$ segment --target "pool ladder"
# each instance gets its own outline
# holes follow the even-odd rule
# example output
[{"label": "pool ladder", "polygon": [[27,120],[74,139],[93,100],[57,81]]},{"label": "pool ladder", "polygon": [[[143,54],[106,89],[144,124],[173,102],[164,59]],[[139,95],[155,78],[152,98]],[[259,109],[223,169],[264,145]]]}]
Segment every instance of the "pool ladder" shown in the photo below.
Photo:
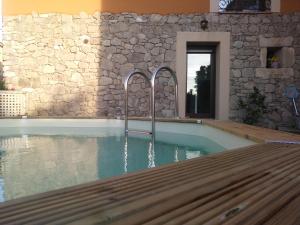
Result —
[{"label": "pool ladder", "polygon": [[[173,70],[170,68],[166,66],[162,66],[158,68],[157,68],[152,75],[151,79],[150,80],[144,71],[138,70],[137,69],[129,73],[124,82],[125,96],[125,134],[127,137],[128,133],[137,133],[147,135],[151,135],[153,140],[155,139],[155,81],[157,77],[160,72],[166,71],[170,73],[174,81],[175,85],[175,118],[178,118],[178,84],[176,76]],[[150,117],[152,122],[152,126],[151,131],[143,130],[129,130],[128,127],[128,84],[131,78],[136,75],[139,75],[143,77],[150,86],[151,87],[150,104],[150,110],[151,114]]]}]

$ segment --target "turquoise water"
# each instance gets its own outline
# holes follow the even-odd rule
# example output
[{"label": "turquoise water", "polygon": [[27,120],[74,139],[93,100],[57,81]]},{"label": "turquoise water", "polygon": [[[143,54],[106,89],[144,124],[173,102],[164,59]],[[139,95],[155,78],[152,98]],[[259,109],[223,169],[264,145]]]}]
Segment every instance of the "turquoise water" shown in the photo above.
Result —
[{"label": "turquoise water", "polygon": [[6,137],[4,136],[0,137],[0,202],[39,193],[92,181],[111,177],[158,166],[206,155],[224,150],[224,147],[207,138],[197,136],[181,134],[174,134],[161,132],[156,134],[159,136],[158,140],[153,144],[149,138],[134,136],[136,137],[129,136],[128,139],[121,135],[98,137],[93,136],[55,135],[19,135]]}]

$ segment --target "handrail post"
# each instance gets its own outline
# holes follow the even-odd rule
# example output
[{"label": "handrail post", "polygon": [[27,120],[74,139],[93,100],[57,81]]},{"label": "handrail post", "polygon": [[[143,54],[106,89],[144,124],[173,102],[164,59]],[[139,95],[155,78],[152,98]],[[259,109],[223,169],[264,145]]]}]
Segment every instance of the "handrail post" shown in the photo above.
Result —
[{"label": "handrail post", "polygon": [[[135,70],[131,72],[127,75],[127,76],[124,82],[125,96],[125,135],[129,134],[128,133],[128,84],[131,78],[136,75],[140,75],[149,83],[151,88],[151,92],[152,92],[152,88],[150,80],[143,71],[139,70]],[[153,102],[150,93],[150,111],[151,111]],[[153,130],[152,129],[151,134],[153,134]],[[151,117],[151,112],[150,114]]]},{"label": "handrail post", "polygon": [[162,71],[166,71],[170,73],[174,81],[175,85],[175,117],[178,118],[178,84],[176,75],[172,69],[166,66],[162,66],[158,68],[157,68],[154,72],[151,79],[152,98],[152,111],[151,109],[152,117],[152,131],[153,133],[152,138],[154,141],[155,137],[155,80],[158,74]]}]

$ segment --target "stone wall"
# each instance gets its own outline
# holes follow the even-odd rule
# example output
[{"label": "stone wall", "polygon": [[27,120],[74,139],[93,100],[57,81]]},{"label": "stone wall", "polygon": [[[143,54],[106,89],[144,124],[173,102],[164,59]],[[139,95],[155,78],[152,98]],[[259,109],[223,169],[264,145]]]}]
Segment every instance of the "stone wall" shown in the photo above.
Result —
[{"label": "stone wall", "polygon": [[[36,116],[106,116],[113,117],[124,114],[124,97],[122,81],[129,71],[135,68],[142,69],[150,73],[158,66],[162,64],[168,65],[175,70],[176,40],[176,34],[181,31],[196,32],[201,32],[200,22],[205,16],[208,21],[208,31],[218,31],[231,32],[231,68],[230,113],[231,119],[239,120],[240,115],[237,105],[238,98],[245,98],[255,85],[267,96],[267,104],[272,113],[267,114],[262,122],[265,126],[274,127],[283,123],[291,123],[292,118],[290,102],[283,96],[284,88],[290,84],[300,85],[300,14],[259,14],[255,15],[225,14],[205,14],[171,15],[164,16],[156,14],[149,15],[97,13],[93,15],[83,13],[79,15],[47,14],[35,14],[23,16],[4,17],[4,68],[6,79],[10,86],[29,92],[30,100],[29,114]],[[264,60],[260,58],[264,47],[260,43],[261,38],[289,38],[291,42],[289,48],[294,49],[294,60],[289,69],[263,69]],[[130,115],[147,115],[149,111],[149,89],[141,78],[134,78],[130,87]],[[160,78],[157,93],[157,111],[160,116],[171,116],[174,108],[173,85],[166,74]]]}]

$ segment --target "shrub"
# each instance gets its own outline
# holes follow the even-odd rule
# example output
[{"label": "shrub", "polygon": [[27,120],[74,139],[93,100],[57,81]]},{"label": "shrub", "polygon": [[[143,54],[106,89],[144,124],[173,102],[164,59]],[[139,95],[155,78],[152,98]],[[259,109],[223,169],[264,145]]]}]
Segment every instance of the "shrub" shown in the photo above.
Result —
[{"label": "shrub", "polygon": [[5,84],[5,80],[3,76],[0,76],[0,90],[7,90]]},{"label": "shrub", "polygon": [[245,101],[241,99],[239,99],[239,108],[246,111],[243,120],[244,123],[252,125],[257,123],[262,116],[267,112],[267,108],[265,104],[265,96],[261,94],[258,88],[254,86],[253,91],[253,92],[248,95]]}]

